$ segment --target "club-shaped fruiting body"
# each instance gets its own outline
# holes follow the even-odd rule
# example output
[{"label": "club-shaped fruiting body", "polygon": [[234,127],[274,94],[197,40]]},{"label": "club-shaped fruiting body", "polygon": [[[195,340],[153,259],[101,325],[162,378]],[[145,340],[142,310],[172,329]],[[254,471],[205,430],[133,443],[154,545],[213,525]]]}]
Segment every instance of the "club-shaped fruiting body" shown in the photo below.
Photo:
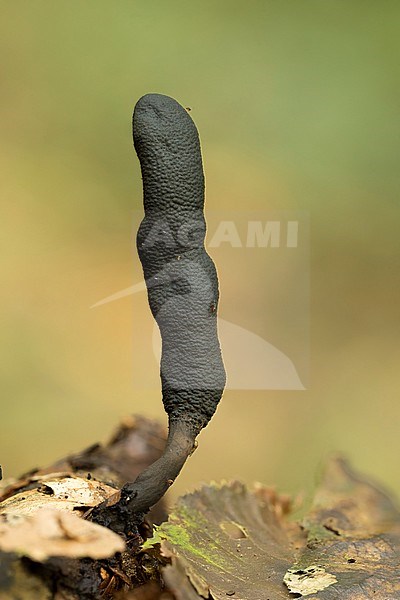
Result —
[{"label": "club-shaped fruiting body", "polygon": [[196,433],[209,422],[216,409],[225,385],[225,373],[217,333],[217,311],[219,296],[217,273],[213,262],[203,246],[206,229],[204,215],[204,178],[199,138],[196,126],[186,110],[172,98],[157,94],[149,94],[142,97],[136,105],[133,117],[133,139],[142,170],[145,215],[137,235],[137,246],[146,281],[151,283],[148,287],[148,297],[151,310],[159,326],[162,339],[161,375],[163,402],[170,421],[186,422]]},{"label": "club-shaped fruiting body", "polygon": [[162,355],[160,369],[164,405],[169,417],[168,439],[162,456],[140,474],[134,482],[128,483],[122,488],[118,502],[112,506],[106,502],[92,510],[92,519],[117,531],[130,531],[130,525],[161,498],[176,478],[194,447],[196,435],[209,421],[216,409],[225,385],[225,374],[217,332],[217,311],[219,296],[217,273],[213,262],[203,246],[206,229],[204,215],[204,178],[199,138],[196,127],[185,109],[172,98],[156,94],[148,94],[140,99],[136,105],[133,117],[133,130],[134,144],[141,166],[143,182],[145,215],[137,233],[137,246],[147,286],[150,308],[159,326],[162,339]]}]

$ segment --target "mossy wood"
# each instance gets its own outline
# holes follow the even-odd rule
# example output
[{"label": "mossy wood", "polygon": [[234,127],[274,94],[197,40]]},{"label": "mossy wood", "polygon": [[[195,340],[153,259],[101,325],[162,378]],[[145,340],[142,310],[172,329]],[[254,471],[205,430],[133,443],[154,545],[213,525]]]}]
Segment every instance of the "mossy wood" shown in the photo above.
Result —
[{"label": "mossy wood", "polygon": [[[85,451],[57,462],[51,467],[26,475],[2,488],[0,507],[0,600],[7,600],[124,600],[198,600],[202,599],[279,600],[303,597],[313,600],[400,600],[400,514],[393,500],[366,479],[353,472],[343,460],[334,460],[329,463],[308,514],[298,523],[291,518],[291,500],[260,484],[251,490],[239,482],[206,485],[197,492],[180,498],[167,519],[152,532],[149,522],[139,522],[129,537],[121,537],[105,528],[86,521],[93,529],[87,530],[82,519],[90,513],[92,506],[107,497],[116,502],[122,484],[162,453],[165,438],[160,427],[144,419],[136,418],[127,421],[105,446],[95,445]],[[154,516],[157,521],[167,516],[162,505]]]}]

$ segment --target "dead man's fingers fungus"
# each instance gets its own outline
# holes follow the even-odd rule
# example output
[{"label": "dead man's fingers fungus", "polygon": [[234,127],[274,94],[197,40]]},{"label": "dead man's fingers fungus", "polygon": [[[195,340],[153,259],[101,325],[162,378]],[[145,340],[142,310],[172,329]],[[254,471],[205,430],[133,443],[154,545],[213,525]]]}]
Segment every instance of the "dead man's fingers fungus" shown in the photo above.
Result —
[{"label": "dead man's fingers fungus", "polygon": [[133,483],[128,483],[122,488],[119,502],[111,507],[98,506],[93,513],[93,519],[118,530],[128,514],[144,513],[160,499],[179,473],[187,458],[193,450],[197,434],[211,419],[221,398],[225,384],[225,372],[217,332],[217,315],[219,292],[216,269],[204,246],[206,227],[204,216],[204,177],[198,132],[194,123],[186,110],[170,97],[157,94],[147,94],[137,102],[133,116],[133,137],[142,172],[145,215],[137,234],[137,247],[147,285],[149,305],[160,330],[162,341],[162,353],[160,369],[163,403],[169,418],[169,431],[166,447],[161,458],[142,472]]},{"label": "dead man's fingers fungus", "polygon": [[164,406],[171,422],[176,421],[187,423],[196,434],[207,424],[215,411],[225,384],[225,373],[217,333],[217,312],[219,296],[217,273],[213,262],[203,246],[206,229],[204,215],[204,178],[199,138],[196,127],[187,111],[172,98],[156,94],[148,94],[140,99],[135,108],[133,119],[134,146],[140,161],[143,181],[145,215],[137,235],[137,246],[146,281],[151,281],[148,290],[149,305],[160,329],[162,340],[161,375]]}]

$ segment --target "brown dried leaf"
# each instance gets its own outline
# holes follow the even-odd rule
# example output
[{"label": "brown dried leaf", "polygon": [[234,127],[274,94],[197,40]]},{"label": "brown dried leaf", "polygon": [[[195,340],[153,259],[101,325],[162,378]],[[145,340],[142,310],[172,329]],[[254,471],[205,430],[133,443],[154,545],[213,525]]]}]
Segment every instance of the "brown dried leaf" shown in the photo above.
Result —
[{"label": "brown dried leaf", "polygon": [[[86,480],[90,479],[106,482],[119,490],[127,481],[134,481],[138,474],[160,457],[165,446],[166,436],[165,428],[159,423],[138,415],[133,415],[125,418],[107,444],[94,444],[80,452],[66,457],[47,467],[34,470],[24,475],[18,480],[0,480],[0,502],[14,495],[19,491],[25,491],[38,486],[49,478],[76,476]],[[161,500],[150,512],[149,516],[152,522],[162,522],[166,517],[164,500]]]},{"label": "brown dried leaf", "polygon": [[[70,514],[77,510],[92,507],[111,497],[116,493],[115,489],[98,481],[71,475],[53,473],[39,477],[40,486],[14,494],[0,503],[0,550],[4,552],[12,552],[29,557],[35,560],[45,560],[53,556],[103,558],[111,556],[125,548],[123,540],[111,531],[83,520],[76,514]],[[35,483],[36,476],[32,476],[30,484]]]},{"label": "brown dried leaf", "polygon": [[[302,574],[313,566],[317,566],[336,578],[338,582],[313,596],[311,588],[306,595],[304,587],[302,594],[312,600],[372,600],[395,600],[400,598],[400,513],[390,496],[356,473],[342,459],[335,459],[328,464],[322,483],[315,496],[313,507],[303,523],[308,533],[307,545],[296,559],[291,571]],[[306,576],[303,580],[303,585],[308,584]],[[289,590],[296,591],[295,587],[289,585]]]},{"label": "brown dried leaf", "polygon": [[[250,492],[242,483],[235,482],[219,486],[213,484],[180,499],[168,521],[157,529],[157,536],[154,541],[160,541],[163,555],[173,559],[173,565],[164,573],[170,585],[174,578],[171,569],[175,568],[174,580],[179,581],[183,568],[198,597],[207,598],[210,592],[213,599],[224,600],[231,596],[236,599],[264,599],[276,600],[290,597],[283,581],[284,574],[291,563],[301,535],[300,528],[283,519],[285,499],[281,499],[270,490],[259,490],[257,494]],[[178,600],[193,599],[193,593],[177,593]]]},{"label": "brown dried leaf", "polygon": [[90,557],[96,559],[113,556],[117,552],[122,552],[125,548],[125,543],[117,534],[105,528],[82,519],[76,515],[69,512],[45,508],[38,511],[17,521],[6,522],[0,523],[0,550],[4,552],[13,552],[30,558],[37,561],[43,561],[51,557],[59,556],[75,558],[84,557]]},{"label": "brown dried leaf", "polygon": [[237,482],[220,486],[213,484],[180,499],[167,523],[158,528],[153,540],[147,542],[147,546],[160,542],[162,553],[173,562],[164,569],[165,582],[178,600],[191,600],[210,597],[219,600],[231,597],[237,600],[289,600],[295,596],[318,600],[400,600],[400,513],[388,495],[352,471],[343,460],[334,459],[329,464],[321,485],[317,491],[312,509],[301,525],[288,520],[289,507],[287,499],[276,495],[273,491],[260,487],[253,493]]},{"label": "brown dried leaf", "polygon": [[0,519],[9,522],[21,519],[25,516],[30,515],[43,508],[54,508],[60,510],[72,511],[81,508],[95,506],[115,494],[115,489],[98,481],[69,475],[58,475],[54,473],[40,478],[40,487],[17,493],[0,502]]}]

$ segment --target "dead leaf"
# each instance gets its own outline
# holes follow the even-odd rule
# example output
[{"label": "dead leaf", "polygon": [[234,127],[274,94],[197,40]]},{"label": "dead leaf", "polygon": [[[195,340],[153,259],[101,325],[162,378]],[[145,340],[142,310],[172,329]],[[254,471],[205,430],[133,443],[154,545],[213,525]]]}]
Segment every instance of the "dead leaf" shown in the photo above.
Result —
[{"label": "dead leaf", "polygon": [[[8,479],[0,481],[0,502],[16,494],[39,486],[40,482],[56,478],[77,477],[87,481],[91,480],[103,481],[119,490],[128,481],[134,481],[138,474],[160,457],[165,446],[166,438],[166,432],[164,427],[156,422],[139,415],[133,415],[125,418],[106,445],[95,443],[82,451],[66,457],[47,467],[34,470],[25,474],[17,480]],[[149,515],[152,522],[161,522],[166,519],[165,505],[163,499],[151,510]]]},{"label": "dead leaf", "polygon": [[[157,567],[157,561],[143,569],[134,556],[141,538],[138,533],[129,540],[129,551],[114,555],[124,547],[121,539],[108,531],[79,519],[77,515],[88,514],[92,507],[105,501],[114,502],[120,488],[125,482],[134,480],[138,473],[159,458],[165,445],[165,429],[159,424],[141,417],[130,417],[124,421],[106,445],[94,444],[82,451],[66,457],[47,467],[30,471],[19,479],[0,482],[0,600],[13,600],[24,597],[39,600],[77,600],[81,598],[97,597],[99,589],[105,598],[132,585],[136,586],[151,578]],[[161,501],[152,511],[151,518],[162,521],[166,512]],[[51,519],[42,519],[39,512],[46,507],[59,512]],[[173,599],[160,589],[160,600]],[[69,521],[69,516],[77,520],[73,528]],[[38,566],[38,556],[44,561]],[[143,532],[150,528],[143,524]],[[8,550],[3,552],[1,542]],[[102,559],[111,555],[111,561]],[[25,555],[33,559],[25,561]]]},{"label": "dead leaf", "polygon": [[363,477],[353,472],[342,459],[334,459],[329,463],[310,512],[300,525],[287,518],[290,512],[287,498],[279,496],[272,490],[258,486],[256,492],[250,492],[244,485],[237,482],[220,485],[213,484],[180,499],[167,522],[158,527],[154,537],[146,542],[145,549],[160,542],[162,554],[171,560],[171,564],[163,569],[165,581],[178,600],[191,600],[210,597],[216,600],[278,600],[305,597],[312,600],[400,600],[400,513],[389,496]]},{"label": "dead leaf", "polygon": [[[187,575],[187,571],[185,568],[185,564],[182,560],[172,556],[171,559],[171,565],[167,565],[163,570],[164,581],[176,600],[198,600],[199,596]],[[204,590],[203,597],[208,598],[209,596],[208,591],[209,589],[207,585]]]},{"label": "dead leaf", "polygon": [[72,513],[47,508],[38,510],[33,514],[18,521],[0,523],[0,550],[4,552],[13,552],[30,558],[37,561],[43,561],[51,557],[59,556],[75,558],[86,557],[97,559],[113,556],[117,552],[122,552],[125,548],[125,543],[117,534],[105,528],[85,520]]},{"label": "dead leaf", "polygon": [[353,471],[346,462],[340,459],[334,459],[327,465],[321,485],[317,491],[310,513],[302,522],[308,533],[307,543],[292,566],[292,571],[307,570],[310,566],[317,565],[336,578],[337,582],[309,599],[314,600],[394,600],[400,599],[400,512],[389,495],[370,482]]},{"label": "dead leaf", "polygon": [[[177,569],[184,570],[198,596],[206,599],[210,591],[213,599],[220,600],[231,597],[235,600],[286,599],[290,597],[283,581],[284,574],[292,561],[297,535],[293,536],[293,526],[282,519],[282,512],[279,497],[275,497],[275,505],[271,502],[267,504],[264,500],[273,493],[269,490],[258,496],[251,492],[242,483],[234,482],[220,486],[213,484],[180,499],[168,522],[158,527],[154,541],[160,541],[163,555],[172,557]],[[171,567],[166,569],[166,579],[171,582]],[[192,597],[190,595],[178,595],[179,600]],[[297,526],[296,535],[301,529]]]},{"label": "dead leaf", "polygon": [[0,519],[7,522],[20,520],[28,515],[32,515],[41,509],[48,508],[71,511],[81,508],[96,506],[116,493],[115,489],[101,482],[70,475],[54,474],[40,477],[40,487],[16,493],[0,503]]}]

